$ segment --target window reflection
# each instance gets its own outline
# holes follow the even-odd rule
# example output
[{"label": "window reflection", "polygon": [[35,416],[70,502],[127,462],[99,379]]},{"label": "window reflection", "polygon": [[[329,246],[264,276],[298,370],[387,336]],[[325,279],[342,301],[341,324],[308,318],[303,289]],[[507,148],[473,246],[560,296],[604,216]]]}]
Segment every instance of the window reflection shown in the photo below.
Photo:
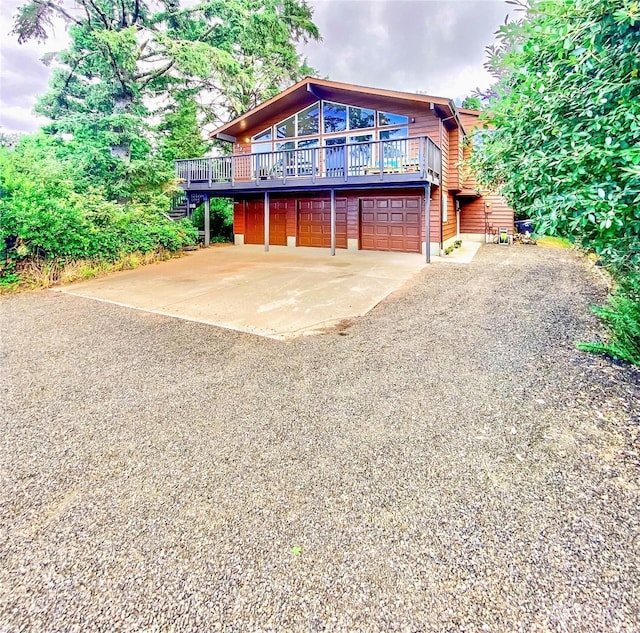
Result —
[{"label": "window reflection", "polygon": [[408,117],[401,115],[385,112],[378,112],[378,122],[380,126],[397,125],[404,125],[408,124]]},{"label": "window reflection", "polygon": [[375,123],[375,111],[373,110],[357,107],[349,106],[349,129],[357,129],[374,127]]},{"label": "window reflection", "polygon": [[325,133],[338,132],[346,130],[347,124],[347,106],[335,103],[324,101],[323,104],[323,119],[324,123],[323,128]]},{"label": "window reflection", "polygon": [[288,138],[295,137],[295,116],[291,116],[283,121],[276,125],[276,138]]},{"label": "window reflection", "polygon": [[298,136],[306,136],[315,134],[319,134],[319,102],[316,102],[307,108],[299,112],[297,115]]}]

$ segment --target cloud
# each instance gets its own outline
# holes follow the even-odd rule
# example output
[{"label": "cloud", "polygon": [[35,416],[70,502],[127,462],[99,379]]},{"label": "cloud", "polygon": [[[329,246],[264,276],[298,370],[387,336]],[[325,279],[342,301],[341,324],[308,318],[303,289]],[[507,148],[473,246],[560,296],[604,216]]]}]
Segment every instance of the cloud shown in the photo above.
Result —
[{"label": "cloud", "polygon": [[2,49],[0,57],[0,125],[7,130],[18,132],[31,132],[47,121],[33,114],[33,108],[38,96],[44,94],[48,87],[50,71],[41,61],[45,53],[62,49],[67,45],[68,39],[62,22],[54,21],[51,37],[43,44],[28,42],[21,45],[17,43],[17,37],[11,34],[13,19],[18,7],[22,4],[24,0],[3,0],[0,4],[0,36],[2,40]]},{"label": "cloud", "polygon": [[[315,20],[323,37],[323,42],[303,44],[301,51],[321,74],[335,80],[364,85],[457,98],[468,94],[477,86],[484,88],[491,84],[491,78],[483,68],[485,46],[493,42],[493,35],[510,7],[502,0],[310,0]],[[0,58],[0,124],[15,131],[33,131],[43,120],[32,115],[37,96],[46,92],[51,71],[39,61],[46,52],[60,50],[67,45],[68,40],[62,22],[57,22],[50,38],[44,45],[31,42],[19,46],[16,37],[10,34],[16,9],[25,0],[1,0],[0,5],[0,36],[2,40],[2,54]]]},{"label": "cloud", "polygon": [[338,81],[413,92],[418,90],[447,97],[457,97],[470,93],[476,86],[487,87],[492,79],[483,68],[485,57],[484,48],[493,41],[493,35],[508,12],[509,6],[504,1],[456,0],[443,1],[411,0],[315,0],[310,3],[314,10],[314,19],[323,37],[323,42],[303,45],[302,51],[311,66],[315,67],[320,73]]}]

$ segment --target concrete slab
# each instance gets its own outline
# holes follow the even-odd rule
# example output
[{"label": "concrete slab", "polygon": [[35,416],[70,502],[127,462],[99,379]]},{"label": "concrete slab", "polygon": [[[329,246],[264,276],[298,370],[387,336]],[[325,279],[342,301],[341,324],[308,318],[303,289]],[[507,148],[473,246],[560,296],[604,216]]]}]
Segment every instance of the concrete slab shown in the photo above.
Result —
[{"label": "concrete slab", "polygon": [[463,242],[460,248],[455,249],[448,255],[435,256],[431,258],[432,263],[443,263],[466,264],[470,264],[482,245],[480,242],[464,241]]},{"label": "concrete slab", "polygon": [[156,313],[210,324],[278,339],[318,333],[346,319],[364,315],[424,267],[423,255],[413,254],[338,250],[335,257],[331,257],[327,249],[274,247],[266,254],[263,246],[250,246],[201,249],[180,258],[62,287],[58,291]]}]

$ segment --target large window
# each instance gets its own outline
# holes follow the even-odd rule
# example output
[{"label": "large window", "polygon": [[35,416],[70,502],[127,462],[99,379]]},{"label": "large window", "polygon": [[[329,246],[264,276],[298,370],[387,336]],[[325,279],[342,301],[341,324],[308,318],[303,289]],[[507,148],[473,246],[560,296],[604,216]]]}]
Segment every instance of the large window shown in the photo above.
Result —
[{"label": "large window", "polygon": [[272,132],[271,128],[267,128],[252,138],[251,153],[264,153],[272,151]]},{"label": "large window", "polygon": [[276,138],[291,138],[296,136],[295,123],[295,116],[292,116],[279,123],[275,126],[276,132]]},{"label": "large window", "polygon": [[375,126],[375,111],[373,110],[357,107],[349,106],[349,129],[354,130],[364,128],[370,128]]},{"label": "large window", "polygon": [[394,140],[398,139],[407,138],[408,134],[408,128],[404,127],[405,128],[400,128],[384,130],[380,130],[380,140]]},{"label": "large window", "polygon": [[[385,155],[394,154],[408,134],[408,116],[329,101],[318,101],[257,134],[251,138],[251,153],[260,153],[309,149],[322,145],[332,147],[348,144],[358,144],[362,146],[348,152],[349,158],[362,165],[374,160],[372,142],[378,140],[391,142],[386,144]],[[345,153],[341,150],[332,151],[337,160],[343,160]],[[376,133],[373,128],[377,125],[382,128]]]}]

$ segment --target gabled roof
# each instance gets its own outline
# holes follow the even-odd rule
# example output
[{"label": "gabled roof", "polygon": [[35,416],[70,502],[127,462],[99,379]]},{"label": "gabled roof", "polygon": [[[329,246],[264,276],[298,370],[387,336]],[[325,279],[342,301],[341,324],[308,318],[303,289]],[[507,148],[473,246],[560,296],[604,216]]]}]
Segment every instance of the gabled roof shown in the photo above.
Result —
[{"label": "gabled roof", "polygon": [[305,78],[268,100],[210,133],[210,137],[229,141],[249,130],[255,130],[268,122],[278,113],[303,108],[320,99],[342,102],[347,102],[357,94],[357,104],[367,107],[379,108],[381,104],[387,103],[390,110],[400,101],[409,102],[434,108],[443,118],[454,117],[457,121],[460,128],[464,128],[458,116],[458,111],[452,99],[441,97],[373,88],[309,77]]}]

